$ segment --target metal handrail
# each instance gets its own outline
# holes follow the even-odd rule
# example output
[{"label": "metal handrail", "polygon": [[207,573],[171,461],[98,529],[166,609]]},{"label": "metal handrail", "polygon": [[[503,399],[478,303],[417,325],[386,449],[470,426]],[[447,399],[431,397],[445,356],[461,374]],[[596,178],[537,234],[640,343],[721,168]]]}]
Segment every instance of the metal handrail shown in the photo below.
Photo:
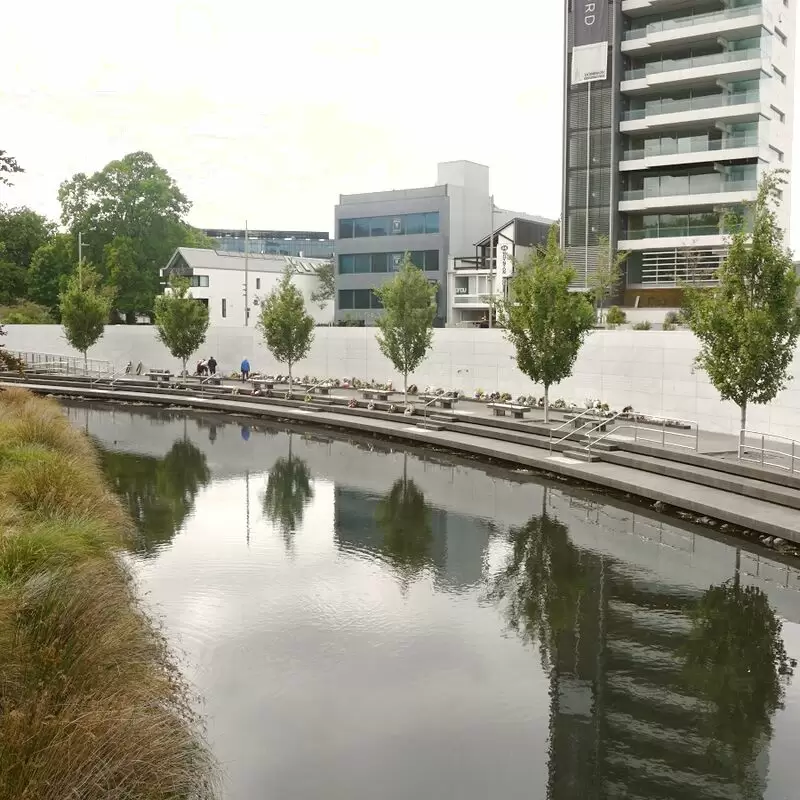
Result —
[{"label": "metal handrail", "polygon": [[[594,440],[594,442],[590,441],[586,448],[587,452],[591,452],[591,447],[622,430],[629,429],[634,430],[634,441],[644,441],[660,445],[664,448],[668,445],[697,452],[699,451],[699,425],[694,421],[673,418],[655,417],[648,417],[648,419],[661,422],[661,437],[660,442],[656,439],[639,437],[639,430],[652,430],[650,423],[642,423],[637,420],[632,422],[616,426],[613,430]],[[694,427],[694,433],[683,433],[666,429],[669,422],[675,422],[687,424]],[[693,445],[665,441],[668,435],[695,440]],[[614,417],[619,416],[624,412],[621,412]]]},{"label": "metal handrail", "polygon": [[[572,424],[573,425],[585,416],[590,415],[596,417],[598,413],[598,409],[594,408],[588,408],[576,416],[572,417],[561,425],[555,428],[550,430],[549,439],[549,449],[552,454],[554,442],[553,441],[553,434],[557,433]],[[556,445],[560,444],[568,439],[572,436],[581,432],[587,425],[591,425],[592,419],[569,432],[564,436],[555,441]]]},{"label": "metal handrail", "polygon": [[[800,471],[800,442],[789,437],[742,429],[740,433],[740,438],[737,450],[738,459],[770,467],[787,470],[794,474],[795,470],[795,462],[798,462],[798,471]],[[765,446],[768,440],[778,440],[787,442],[791,444],[791,451],[776,450]],[[761,437],[761,447],[748,447],[744,440],[747,435]],[[789,461],[789,465],[767,461],[766,456],[778,456]],[[760,454],[760,458],[747,458],[743,455],[747,450],[754,450]]]},{"label": "metal handrail", "polygon": [[428,410],[430,406],[436,403],[436,401],[441,399],[441,397],[444,397],[444,393],[443,395],[435,395],[428,401],[423,405],[423,422],[427,423]]}]

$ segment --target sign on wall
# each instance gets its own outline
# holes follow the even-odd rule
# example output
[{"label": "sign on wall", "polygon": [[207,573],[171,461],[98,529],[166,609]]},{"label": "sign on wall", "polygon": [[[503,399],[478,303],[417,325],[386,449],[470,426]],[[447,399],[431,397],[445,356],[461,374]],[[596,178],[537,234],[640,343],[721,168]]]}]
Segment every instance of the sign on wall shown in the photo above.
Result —
[{"label": "sign on wall", "polygon": [[609,0],[573,0],[573,40],[571,84],[577,84],[606,79],[608,60],[608,12]]},{"label": "sign on wall", "polygon": [[498,243],[496,249],[496,268],[500,275],[504,277],[509,277],[513,271],[513,265],[511,249],[511,244],[498,238]]}]

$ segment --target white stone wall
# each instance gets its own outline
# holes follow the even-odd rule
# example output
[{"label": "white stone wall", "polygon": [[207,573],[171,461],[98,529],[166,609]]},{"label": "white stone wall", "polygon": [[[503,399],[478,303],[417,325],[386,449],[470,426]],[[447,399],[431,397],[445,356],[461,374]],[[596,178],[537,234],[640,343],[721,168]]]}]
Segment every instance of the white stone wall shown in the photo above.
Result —
[{"label": "white stone wall", "polygon": [[[722,401],[703,373],[692,369],[698,346],[693,335],[686,331],[617,331],[593,331],[580,354],[572,377],[552,389],[551,397],[581,403],[588,398],[598,398],[618,409],[630,404],[639,412],[699,422],[702,429],[732,433],[738,429],[738,411],[732,403]],[[432,351],[412,380],[420,386],[429,384],[472,392],[477,388],[538,395],[543,391],[517,370],[512,349],[498,330],[436,329]],[[308,358],[296,367],[295,374],[322,377],[364,376],[401,385],[401,379],[378,350],[374,328],[317,328],[314,344]],[[154,329],[148,326],[108,326],[104,338],[88,352],[90,357],[109,360],[122,369],[129,360],[150,367],[179,369],[179,364],[156,339]],[[214,355],[224,372],[234,371],[246,356],[254,370],[272,373],[286,371],[273,360],[254,329],[216,327],[212,328],[197,357]],[[751,408],[747,428],[800,440],[800,382],[793,380],[771,405]],[[4,343],[11,349],[74,355],[59,326],[8,326]],[[800,353],[795,358],[792,374],[800,375]]]}]

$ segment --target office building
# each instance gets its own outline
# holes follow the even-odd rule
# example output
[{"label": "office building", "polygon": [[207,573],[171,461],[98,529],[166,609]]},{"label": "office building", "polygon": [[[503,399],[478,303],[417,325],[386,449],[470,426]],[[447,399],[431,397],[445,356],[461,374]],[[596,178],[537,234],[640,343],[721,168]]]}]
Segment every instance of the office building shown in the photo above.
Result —
[{"label": "office building", "polygon": [[[190,279],[191,295],[208,306],[211,325],[236,327],[255,324],[261,302],[275,287],[289,267],[292,273],[292,280],[304,296],[306,308],[317,324],[330,324],[333,320],[333,303],[328,303],[322,307],[311,299],[311,294],[321,286],[316,271],[323,265],[331,264],[327,259],[297,258],[271,254],[249,254],[247,258],[241,253],[195,248],[179,247],[161,273],[166,281],[174,274]],[[249,310],[245,320],[245,299]]]},{"label": "office building", "polygon": [[[608,236],[612,247],[629,252],[620,299],[627,305],[675,306],[680,303],[683,284],[713,285],[715,270],[726,253],[725,214],[756,198],[757,181],[766,169],[791,167],[794,78],[795,10],[791,0],[567,0],[564,90],[563,241],[579,273],[577,287],[585,286],[597,263],[600,236]],[[788,228],[790,201],[787,183],[778,218]]]},{"label": "office building", "polygon": [[[259,254],[269,254],[298,257],[332,259],[334,243],[327,232],[309,231],[250,230],[247,232],[248,244],[248,253]],[[225,252],[244,253],[245,229],[203,229],[202,232],[216,242],[217,250]]]},{"label": "office building", "polygon": [[489,167],[468,161],[455,161],[438,164],[437,184],[431,187],[342,195],[335,210],[336,240],[336,320],[341,321],[349,319],[372,324],[381,311],[380,302],[373,289],[389,281],[401,262],[405,252],[409,252],[412,260],[438,288],[436,325],[443,326],[452,314],[448,286],[448,265],[453,258],[474,255],[476,242],[487,236],[500,225],[516,217],[526,215],[497,208],[489,190]]}]

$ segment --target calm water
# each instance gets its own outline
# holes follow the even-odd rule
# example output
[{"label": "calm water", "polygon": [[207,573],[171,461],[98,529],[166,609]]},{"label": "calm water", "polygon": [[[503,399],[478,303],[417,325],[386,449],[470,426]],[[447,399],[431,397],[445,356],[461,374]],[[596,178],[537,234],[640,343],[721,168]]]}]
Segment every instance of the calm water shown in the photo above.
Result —
[{"label": "calm water", "polygon": [[790,661],[800,655],[800,576],[796,570],[708,538],[695,529],[587,493],[383,445],[156,411],[107,410],[73,406],[66,413],[98,440],[107,474],[139,522],[140,539],[133,558],[140,585],[185,659],[187,673],[202,695],[210,739],[226,770],[226,798],[290,800],[562,798],[796,798],[800,700]]}]

